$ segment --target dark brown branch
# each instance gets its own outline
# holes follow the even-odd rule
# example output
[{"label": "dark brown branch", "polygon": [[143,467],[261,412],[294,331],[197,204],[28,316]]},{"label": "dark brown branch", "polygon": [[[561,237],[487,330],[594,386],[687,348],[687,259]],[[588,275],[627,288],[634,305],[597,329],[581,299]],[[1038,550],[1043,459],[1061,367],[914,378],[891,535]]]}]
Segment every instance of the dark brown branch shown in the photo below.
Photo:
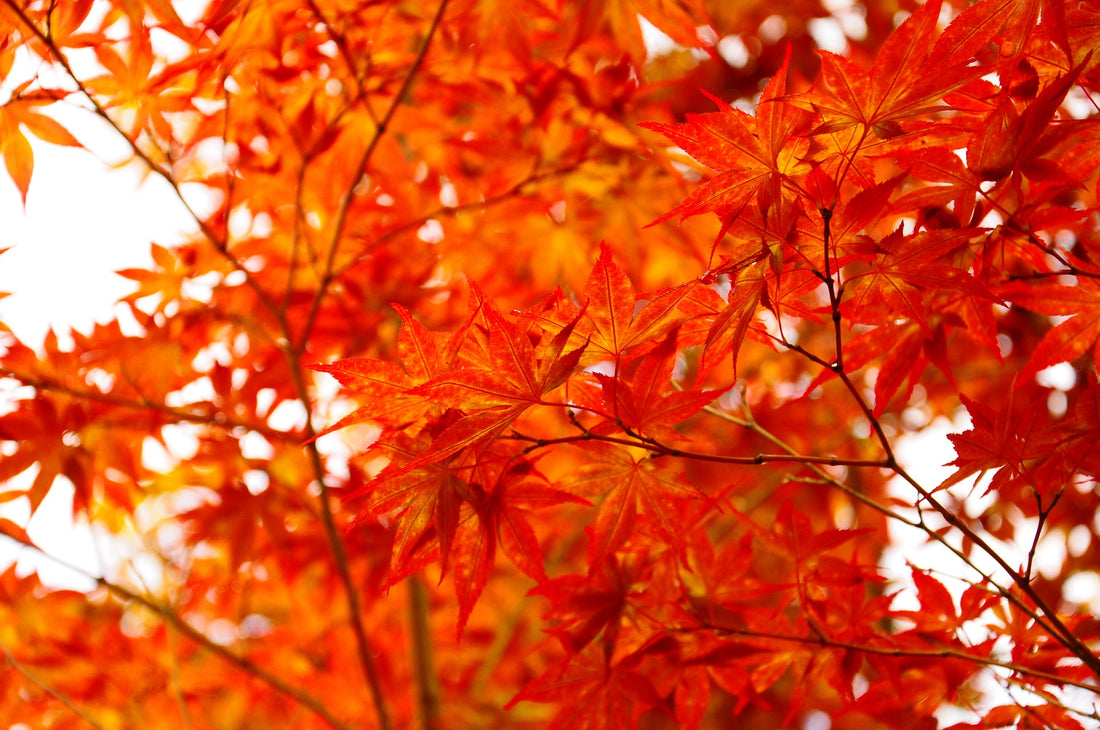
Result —
[{"label": "dark brown branch", "polygon": [[[447,6],[447,0],[443,0],[437,10],[418,53],[405,77],[401,88],[380,122],[369,144],[355,167],[356,173],[340,202],[322,278],[313,299],[297,344],[295,344],[285,316],[278,317],[287,339],[284,352],[299,398],[310,414],[310,393],[302,371],[301,357],[308,342],[321,305],[335,276],[334,264],[359,178],[368,165],[389,124],[411,86],[424,59]],[[381,728],[387,730],[391,727],[381,683],[363,623],[360,602],[341,537],[335,523],[332,498],[325,480],[326,471],[315,441],[316,432],[311,417],[307,417],[307,451],[319,490],[323,525],[343,588],[360,662],[367,680]]]},{"label": "dark brown branch", "polygon": [[655,456],[665,456],[717,463],[752,465],[781,462],[816,464],[831,466],[873,467],[889,469],[891,464],[884,460],[849,459],[832,456],[808,456],[797,454],[757,454],[749,456],[739,456],[703,453],[666,446],[654,440],[641,437],[627,431],[629,438],[598,434],[585,430],[581,434],[548,439],[534,438],[513,431],[512,435],[504,438],[532,443],[528,451],[549,446],[587,441],[598,441],[645,449]]},{"label": "dark brown branch", "polygon": [[[348,619],[354,635],[360,663],[368,684],[381,729],[388,730],[390,724],[380,680],[363,622],[358,590],[353,579],[341,536],[335,524],[333,503],[329,488],[325,481],[327,473],[315,440],[316,434],[311,418],[307,416],[306,427],[308,441],[306,449],[319,490],[322,522],[342,587],[349,615]],[[300,363],[292,353],[286,352],[292,377],[300,399],[306,405],[308,414],[309,394]]]}]

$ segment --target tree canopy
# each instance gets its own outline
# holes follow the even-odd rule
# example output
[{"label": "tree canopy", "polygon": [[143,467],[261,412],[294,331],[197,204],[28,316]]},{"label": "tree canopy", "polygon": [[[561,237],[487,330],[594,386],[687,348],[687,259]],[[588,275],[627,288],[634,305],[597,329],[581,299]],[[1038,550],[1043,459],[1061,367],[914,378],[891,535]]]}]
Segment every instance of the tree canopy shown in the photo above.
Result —
[{"label": "tree canopy", "polygon": [[[167,0],[0,0],[0,157],[22,200],[51,193],[33,171],[36,144],[82,146],[54,111],[74,107],[129,146],[128,164],[165,183],[194,220],[194,236],[151,244],[151,265],[117,272],[133,284],[110,322],[25,343],[0,324],[1,533],[29,552],[42,552],[27,528],[50,492],[71,489],[73,519],[90,526],[100,557],[87,591],[59,590],[12,566],[0,575],[0,728],[608,728],[1085,728],[1100,721],[1100,549],[1100,233],[1099,8],[1082,0],[755,3],[712,0],[305,0],[178,2]],[[939,428],[955,451],[942,479],[901,449]]]}]

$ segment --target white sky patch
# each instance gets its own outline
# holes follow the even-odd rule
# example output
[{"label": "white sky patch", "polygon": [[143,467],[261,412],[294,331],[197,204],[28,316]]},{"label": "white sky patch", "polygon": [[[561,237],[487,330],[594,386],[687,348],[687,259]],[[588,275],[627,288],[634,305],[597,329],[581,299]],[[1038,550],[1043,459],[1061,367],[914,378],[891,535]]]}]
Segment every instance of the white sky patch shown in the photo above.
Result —
[{"label": "white sky patch", "polygon": [[743,68],[749,63],[751,56],[748,48],[739,35],[730,35],[721,39],[717,45],[717,51],[726,63],[735,68]]},{"label": "white sky patch", "polygon": [[829,17],[827,18],[813,18],[808,21],[807,26],[808,31],[820,49],[842,55],[848,53],[850,48],[841,25],[835,18]]},{"label": "white sky patch", "polygon": [[1100,614],[1100,574],[1093,571],[1083,571],[1071,576],[1065,581],[1062,591],[1064,600],[1087,607],[1087,610],[1094,614]]},{"label": "white sky patch", "polygon": [[854,40],[862,40],[866,37],[868,30],[865,19],[865,8],[861,5],[857,5],[851,0],[824,0],[823,5],[831,14],[838,24],[844,35]]},{"label": "white sky patch", "polygon": [[762,41],[769,44],[778,42],[785,36],[787,29],[787,24],[785,19],[780,15],[770,15],[761,24],[758,29],[759,36]]},{"label": "white sky patch", "polygon": [[649,58],[658,57],[669,53],[675,50],[678,46],[672,38],[660,30],[644,17],[639,15],[638,18],[641,29],[644,44]]},{"label": "white sky patch", "polygon": [[[117,269],[150,266],[150,241],[174,244],[196,228],[167,183],[151,175],[142,182],[142,172],[136,164],[114,171],[84,150],[53,146],[30,138],[36,161],[25,213],[13,183],[6,175],[0,175],[0,218],[6,222],[0,235],[0,247],[12,247],[0,257],[0,290],[13,294],[0,301],[0,318],[27,344],[39,346],[49,326],[63,333],[71,326],[86,332],[95,321],[113,320],[116,301],[134,290],[134,283],[113,274]],[[108,149],[107,160],[119,150],[99,123],[79,124],[74,133],[94,150]]]},{"label": "white sky patch", "polygon": [[305,426],[307,415],[303,406],[300,401],[281,401],[273,410],[268,419],[268,423],[271,428],[287,431],[292,431]]},{"label": "white sky patch", "polygon": [[440,222],[435,219],[430,219],[424,223],[418,231],[417,235],[419,239],[427,243],[432,244],[438,243],[444,239],[444,231]]},{"label": "white sky patch", "polygon": [[[17,574],[22,576],[37,572],[43,583],[57,588],[87,591],[96,588],[96,583],[88,575],[101,575],[102,571],[92,530],[84,519],[73,522],[72,505],[75,489],[66,477],[58,477],[29,522],[30,504],[26,497],[0,505],[0,516],[25,526],[30,539],[47,553],[83,572],[75,572],[35,551],[26,548],[6,538],[0,539],[0,569],[5,570],[15,562]],[[33,478],[32,469],[16,478],[23,484],[10,486],[28,487]]]},{"label": "white sky patch", "polygon": [[1076,373],[1072,365],[1066,362],[1064,362],[1046,368],[1038,372],[1035,377],[1038,384],[1044,387],[1054,388],[1061,391],[1069,391],[1076,385]]}]

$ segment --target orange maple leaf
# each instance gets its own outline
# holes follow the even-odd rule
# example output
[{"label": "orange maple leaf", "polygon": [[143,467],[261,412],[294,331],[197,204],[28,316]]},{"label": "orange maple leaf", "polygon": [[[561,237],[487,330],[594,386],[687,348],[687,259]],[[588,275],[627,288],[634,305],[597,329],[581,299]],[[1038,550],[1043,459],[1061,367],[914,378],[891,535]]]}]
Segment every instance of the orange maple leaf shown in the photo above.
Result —
[{"label": "orange maple leaf", "polygon": [[804,160],[809,150],[809,141],[798,134],[809,119],[806,113],[786,100],[786,77],[790,53],[762,92],[756,118],[713,97],[721,111],[704,114],[689,114],[685,124],[642,123],[643,127],[662,133],[688,154],[717,173],[714,177],[694,190],[687,199],[653,223],[679,215],[682,219],[707,212],[715,212],[727,227],[754,199],[763,213],[785,197],[793,198],[794,179],[810,173],[810,167]]}]

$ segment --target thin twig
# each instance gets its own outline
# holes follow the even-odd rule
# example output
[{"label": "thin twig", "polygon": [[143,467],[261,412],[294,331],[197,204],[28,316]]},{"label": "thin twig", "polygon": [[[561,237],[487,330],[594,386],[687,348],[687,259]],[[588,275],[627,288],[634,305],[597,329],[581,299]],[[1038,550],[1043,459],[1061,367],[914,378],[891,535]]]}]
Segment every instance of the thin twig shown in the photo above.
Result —
[{"label": "thin twig", "polygon": [[15,659],[4,643],[0,640],[0,650],[5,656],[7,663],[29,681],[36,685],[47,694],[57,700],[73,713],[89,725],[97,730],[106,730],[105,726],[77,705],[64,693],[53,687]]},{"label": "thin twig", "polygon": [[886,456],[886,466],[915,489],[920,497],[951,526],[963,534],[992,559],[1036,606],[1038,610],[1030,608],[1019,597],[979,568],[958,548],[950,544],[944,535],[926,525],[922,519],[915,525],[931,538],[945,547],[1009,600],[1042,626],[1049,633],[1100,676],[1100,659],[1069,631],[1049,606],[1031,587],[1026,578],[1016,570],[986,541],[920,484],[898,463],[888,438],[879,420],[845,370],[839,369],[799,345],[777,339],[781,344],[834,373],[842,382],[865,416]]},{"label": "thin twig", "polygon": [[59,393],[79,399],[94,401],[129,409],[149,411],[171,417],[175,421],[204,425],[224,430],[231,430],[240,428],[249,430],[274,440],[297,444],[303,440],[302,433],[278,430],[266,425],[237,420],[223,411],[200,413],[146,399],[134,400],[93,390],[81,390],[50,379],[30,376],[4,368],[0,368],[0,377],[8,377],[18,381],[23,385],[40,390]]},{"label": "thin twig", "polygon": [[332,232],[330,244],[324,268],[324,274],[311,304],[295,351],[300,354],[308,341],[322,302],[336,274],[335,261],[348,219],[353,198],[361,177],[369,165],[374,152],[384,136],[399,107],[403,105],[405,99],[424,60],[444,14],[449,0],[441,1],[431,21],[417,54],[392,102],[377,125],[374,134],[354,168],[352,180],[341,198]]},{"label": "thin twig", "polygon": [[[876,501],[868,495],[855,489],[826,472],[817,463],[809,462],[807,467],[826,484],[838,489],[854,499],[889,518],[911,527],[919,527],[918,523],[911,521],[888,507]],[[746,406],[747,419],[740,419],[712,406],[706,406],[703,411],[747,429],[768,441],[791,456],[801,456],[794,448],[760,425],[751,415]]]},{"label": "thin twig", "polygon": [[665,456],[717,463],[751,465],[760,465],[766,463],[786,462],[840,466],[889,468],[889,464],[884,460],[851,459],[832,456],[808,456],[795,453],[781,454],[757,454],[749,456],[741,456],[703,453],[666,446],[656,441],[627,432],[629,438],[620,437],[586,431],[580,434],[554,438],[535,438],[513,431],[511,435],[502,438],[532,443],[529,451],[558,444],[565,444],[586,441],[598,441],[645,449],[655,456]]},{"label": "thin twig", "polygon": [[534,172],[502,192],[477,201],[453,206],[442,205],[435,209],[387,230],[376,237],[355,256],[335,269],[332,278],[337,278],[362,261],[375,250],[398,236],[421,228],[427,221],[438,218],[456,216],[470,211],[484,210],[512,199],[523,192],[523,188],[542,181],[564,176],[576,170],[578,165],[574,163],[541,173]]},{"label": "thin twig", "polygon": [[[839,271],[830,273],[830,260],[828,248],[831,212],[824,210],[825,272],[836,342],[836,357],[833,363],[827,363],[798,345],[782,341],[784,345],[832,371],[841,381],[869,423],[885,455],[886,466],[911,486],[923,500],[949,524],[995,561],[1011,580],[1035,605],[1039,612],[1027,610],[1020,601],[1020,608],[1028,611],[1050,634],[1100,676],[1100,658],[1073,634],[1060,619],[1054,609],[1035,591],[1027,577],[1009,565],[1006,559],[958,516],[933,496],[932,492],[924,488],[898,463],[888,436],[870,405],[844,368],[841,345],[841,318],[839,293],[834,290],[832,275],[839,276]],[[935,531],[925,528],[926,532],[946,546],[946,539]],[[1003,594],[1015,603],[1017,599],[1010,591],[1001,590]],[[964,557],[964,562],[973,567],[973,563]],[[962,552],[952,548],[956,555],[962,556]]]},{"label": "thin twig", "polygon": [[959,649],[948,647],[939,647],[927,649],[913,649],[852,643],[834,640],[816,632],[813,636],[796,636],[756,630],[721,627],[701,622],[699,627],[684,627],[669,629],[673,632],[693,632],[702,628],[719,634],[771,641],[781,641],[884,656],[940,659],[953,658],[974,663],[981,666],[1006,669],[1021,675],[1043,680],[1059,686],[1071,686],[1095,692],[1099,689],[1096,685],[1071,679],[1049,672],[986,656],[971,654]]},{"label": "thin twig", "polygon": [[183,635],[218,657],[234,665],[264,683],[277,692],[290,698],[322,719],[331,727],[337,730],[352,730],[349,726],[337,719],[320,700],[259,666],[245,657],[237,655],[225,647],[214,642],[204,634],[178,616],[175,612],[155,601],[52,555],[33,543],[18,535],[10,534],[0,525],[0,534],[41,555],[54,563],[89,579],[119,598],[136,603],[151,611]]}]

